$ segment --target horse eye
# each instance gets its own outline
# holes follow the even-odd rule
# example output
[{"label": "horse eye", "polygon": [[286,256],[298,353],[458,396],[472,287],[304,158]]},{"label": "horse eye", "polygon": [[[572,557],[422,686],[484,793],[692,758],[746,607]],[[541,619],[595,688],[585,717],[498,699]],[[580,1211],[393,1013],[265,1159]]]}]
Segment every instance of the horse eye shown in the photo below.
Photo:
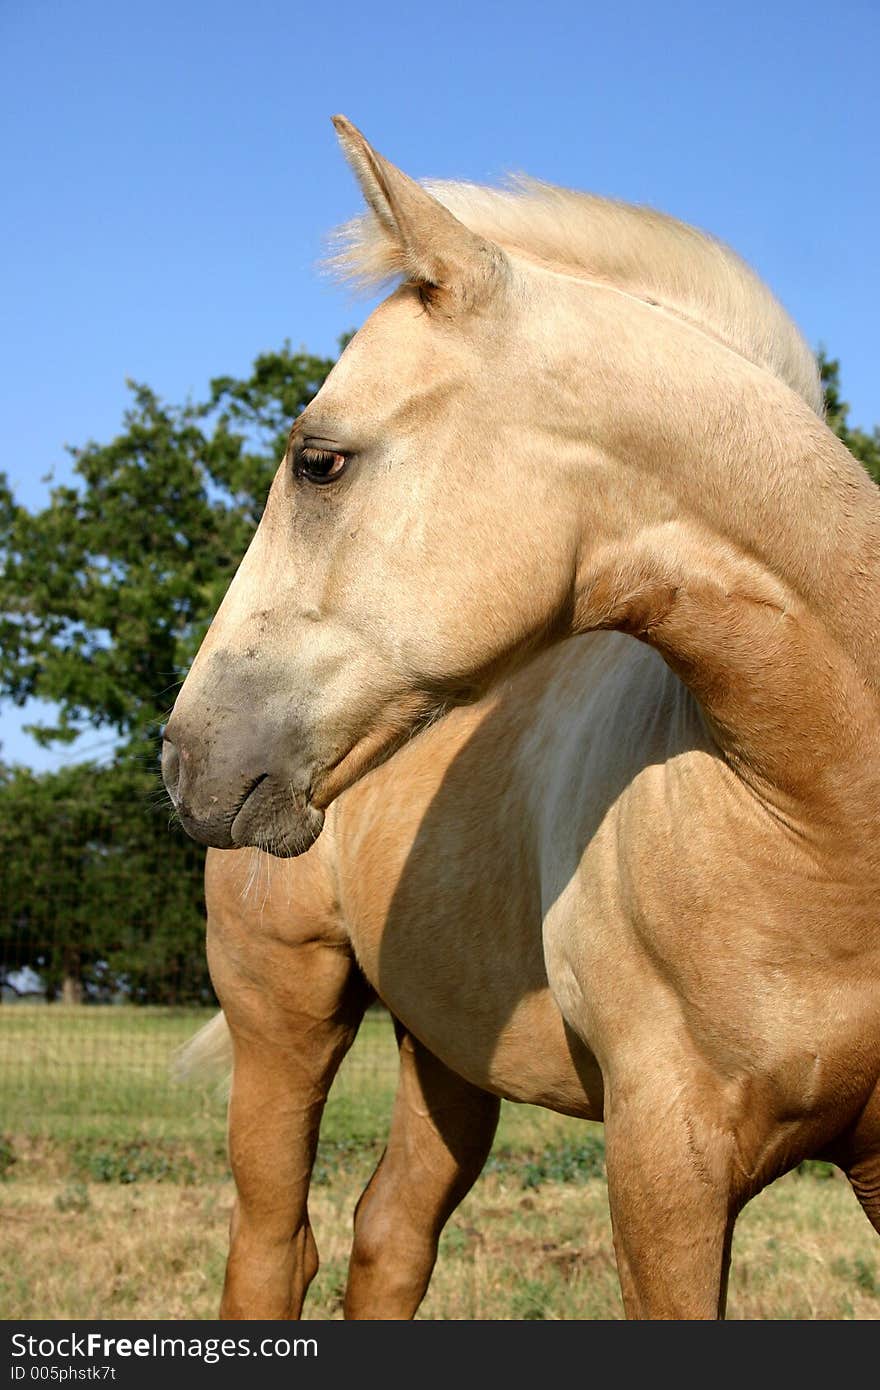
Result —
[{"label": "horse eye", "polygon": [[323,485],[337,480],[344,472],[348,461],[345,455],[337,452],[307,446],[299,452],[295,465],[296,476],[315,484]]}]

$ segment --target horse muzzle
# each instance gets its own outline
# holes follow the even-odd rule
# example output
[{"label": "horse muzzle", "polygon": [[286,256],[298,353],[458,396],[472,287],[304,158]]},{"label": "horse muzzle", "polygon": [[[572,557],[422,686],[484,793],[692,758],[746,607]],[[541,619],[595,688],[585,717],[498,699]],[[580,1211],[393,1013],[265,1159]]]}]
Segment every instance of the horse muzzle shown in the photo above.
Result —
[{"label": "horse muzzle", "polygon": [[163,780],[184,830],[199,843],[223,849],[252,845],[281,857],[291,857],[305,852],[314,842],[323,827],[324,813],[311,805],[306,787],[297,790],[296,781],[246,749],[222,753],[213,749],[209,755],[198,740],[186,737],[172,717],[164,735],[161,764]]}]

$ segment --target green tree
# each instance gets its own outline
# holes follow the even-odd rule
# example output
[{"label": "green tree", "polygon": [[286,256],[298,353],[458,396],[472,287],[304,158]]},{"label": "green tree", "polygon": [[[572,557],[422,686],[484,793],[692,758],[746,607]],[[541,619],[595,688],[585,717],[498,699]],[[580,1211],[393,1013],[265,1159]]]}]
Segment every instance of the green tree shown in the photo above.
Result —
[{"label": "green tree", "polygon": [[818,359],[822,383],[825,395],[827,423],[849,449],[864,465],[876,483],[880,483],[880,425],[876,426],[871,434],[857,428],[850,427],[848,422],[849,406],[841,397],[840,376],[840,365],[838,360],[828,358],[823,348],[819,348]]},{"label": "green tree", "polygon": [[0,782],[0,984],[15,989],[25,967],[36,975],[48,1000],[106,1000],[121,996],[135,1002],[204,1003],[212,999],[204,952],[203,850],[155,811],[150,776],[131,762],[105,768],[82,763],[55,773],[37,775],[24,768],[6,770]]}]

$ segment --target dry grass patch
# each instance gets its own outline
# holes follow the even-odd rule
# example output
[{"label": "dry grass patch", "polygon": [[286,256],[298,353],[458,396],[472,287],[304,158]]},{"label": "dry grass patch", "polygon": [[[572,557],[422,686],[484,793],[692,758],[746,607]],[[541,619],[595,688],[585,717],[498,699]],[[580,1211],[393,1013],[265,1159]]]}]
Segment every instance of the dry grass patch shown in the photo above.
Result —
[{"label": "dry grass patch", "polygon": [[[0,1268],[0,1318],[68,1318],[197,1319],[215,1317],[222,1279],[232,1187],[228,1180],[194,1187],[146,1182],[128,1186],[23,1181],[0,1186],[0,1214],[5,1232],[5,1257]],[[530,1192],[509,1177],[488,1173],[456,1214],[444,1235],[434,1280],[419,1316],[435,1319],[615,1319],[622,1316],[603,1181],[594,1178],[578,1183],[549,1182]],[[844,1182],[790,1176],[775,1185],[746,1208],[736,1232],[729,1317],[752,1319],[877,1319],[880,1314],[880,1263],[876,1239]],[[314,1190],[311,1209],[323,1266],[306,1303],[308,1318],[339,1318],[345,1282],[353,1208],[365,1174],[348,1169]]]}]

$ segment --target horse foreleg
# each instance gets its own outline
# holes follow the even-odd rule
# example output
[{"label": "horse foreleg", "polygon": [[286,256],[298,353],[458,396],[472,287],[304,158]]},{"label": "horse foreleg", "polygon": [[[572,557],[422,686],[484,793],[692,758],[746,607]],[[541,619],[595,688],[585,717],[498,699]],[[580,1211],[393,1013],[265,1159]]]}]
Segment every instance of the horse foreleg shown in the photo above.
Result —
[{"label": "horse foreleg", "polygon": [[221,1317],[241,1319],[299,1318],[306,1290],[318,1267],[317,1252],[308,1217],[307,1200],[321,1117],[328,1091],[339,1065],[354,1038],[371,993],[344,938],[335,929],[332,899],[315,856],[296,861],[296,870],[262,866],[269,886],[257,896],[241,893],[249,865],[238,856],[209,853],[206,880],[208,903],[208,955],[213,983],[225,1013],[233,1043],[233,1074],[228,1123],[229,1155],[237,1192],[232,1221]]},{"label": "horse foreleg", "polygon": [[355,967],[338,952],[298,947],[288,966],[309,996],[307,1007],[285,1008],[266,995],[249,997],[253,1009],[232,1008],[230,1022],[234,1046],[234,1068],[229,1110],[229,1155],[237,1192],[230,1229],[230,1248],[220,1312],[221,1318],[250,1319],[299,1318],[307,1289],[317,1270],[319,1258],[309,1222],[307,1200],[323,1107],[334,1076],[357,1031],[368,996]]},{"label": "horse foreleg", "polygon": [[665,1090],[675,1096],[667,1107],[657,1108],[655,1088],[611,1086],[606,1090],[606,1164],[615,1249],[626,1317],[648,1319],[715,1319],[723,1317],[735,1210],[731,1190],[732,1135],[673,1088]]},{"label": "horse foreleg", "polygon": [[453,1073],[411,1036],[398,1027],[400,1075],[388,1145],[356,1208],[353,1246],[344,1306],[347,1319],[409,1319],[414,1315],[426,1291],[435,1264],[439,1238],[446,1221],[478,1177],[492,1148],[501,1102]]}]

